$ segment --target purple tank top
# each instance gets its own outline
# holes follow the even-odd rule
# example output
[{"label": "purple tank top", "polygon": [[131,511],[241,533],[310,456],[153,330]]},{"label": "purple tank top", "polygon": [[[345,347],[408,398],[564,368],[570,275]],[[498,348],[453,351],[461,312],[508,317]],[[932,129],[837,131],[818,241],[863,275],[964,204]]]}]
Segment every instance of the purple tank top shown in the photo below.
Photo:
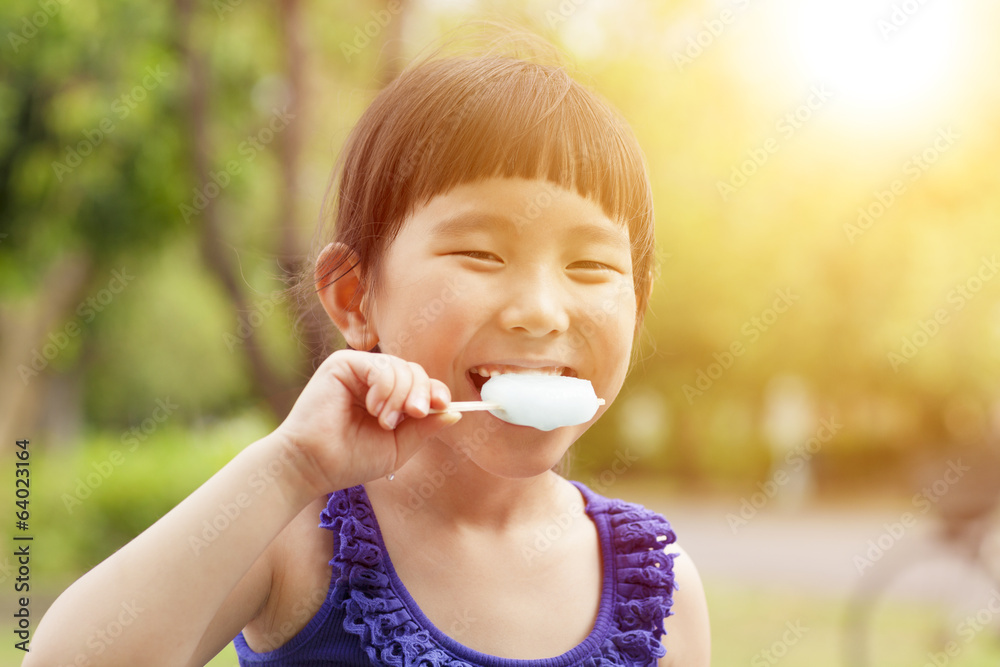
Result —
[{"label": "purple tank top", "polygon": [[674,555],[663,550],[676,539],[665,517],[632,503],[604,498],[577,482],[573,482],[585,497],[587,514],[595,523],[600,540],[604,584],[595,628],[580,644],[560,656],[534,660],[509,659],[479,653],[450,638],[424,616],[397,575],[387,553],[379,527],[362,485],[329,494],[327,507],[321,512],[319,525],[337,535],[330,589],[319,611],[299,633],[275,650],[258,654],[249,648],[241,631],[234,641],[241,666],[308,667],[391,665],[395,667],[423,666],[552,667],[623,665],[653,665],[666,653],[662,643],[664,619],[671,614]]}]

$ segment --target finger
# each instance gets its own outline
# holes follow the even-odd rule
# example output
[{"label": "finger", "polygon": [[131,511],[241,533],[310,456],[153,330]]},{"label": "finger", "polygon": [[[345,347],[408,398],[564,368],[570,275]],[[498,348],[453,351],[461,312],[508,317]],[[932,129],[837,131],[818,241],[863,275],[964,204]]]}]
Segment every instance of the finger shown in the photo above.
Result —
[{"label": "finger", "polygon": [[406,414],[416,417],[424,417],[429,413],[430,405],[430,379],[426,372],[421,365],[413,362],[409,362],[409,366],[413,377],[413,382],[404,404],[404,410]]},{"label": "finger", "polygon": [[370,353],[348,350],[337,350],[330,355],[321,363],[320,370],[324,369],[347,387],[354,396],[362,398],[371,385],[370,379],[372,362]]},{"label": "finger", "polygon": [[379,420],[382,427],[388,430],[394,429],[403,418],[404,414],[403,410],[405,401],[413,384],[413,372],[409,364],[401,360],[394,359],[391,367],[394,378],[394,383],[391,391],[379,415]]},{"label": "finger", "polygon": [[365,380],[368,386],[365,402],[366,410],[373,416],[377,418],[383,413],[387,402],[394,389],[396,379],[391,358],[387,355],[373,354],[369,363]]},{"label": "finger", "polygon": [[445,409],[451,401],[451,397],[450,390],[447,385],[440,381],[432,378],[430,382],[431,399],[430,406],[434,409]]}]

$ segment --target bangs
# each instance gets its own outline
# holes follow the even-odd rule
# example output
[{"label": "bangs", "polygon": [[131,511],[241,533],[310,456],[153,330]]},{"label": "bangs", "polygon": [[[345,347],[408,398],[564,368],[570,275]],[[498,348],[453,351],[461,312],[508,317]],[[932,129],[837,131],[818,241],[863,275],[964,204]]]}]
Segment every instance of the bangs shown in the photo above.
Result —
[{"label": "bangs", "polygon": [[470,59],[441,59],[402,74],[377,97],[368,111],[376,128],[357,153],[358,162],[345,168],[342,192],[353,190],[348,180],[365,173],[383,181],[381,187],[369,180],[368,193],[378,188],[379,198],[365,202],[382,228],[374,231],[394,237],[400,221],[432,198],[462,184],[494,177],[543,179],[597,202],[610,219],[628,225],[633,243],[645,243],[652,232],[652,201],[642,153],[632,132],[612,107],[574,81],[563,69],[504,57]]},{"label": "bangs", "polygon": [[644,166],[637,144],[611,108],[585,91],[562,70],[514,60],[486,65],[489,75],[461,99],[442,97],[427,101],[428,132],[416,137],[406,146],[398,181],[416,206],[460,184],[493,177],[543,179],[597,202],[610,219],[624,223],[650,207]]}]

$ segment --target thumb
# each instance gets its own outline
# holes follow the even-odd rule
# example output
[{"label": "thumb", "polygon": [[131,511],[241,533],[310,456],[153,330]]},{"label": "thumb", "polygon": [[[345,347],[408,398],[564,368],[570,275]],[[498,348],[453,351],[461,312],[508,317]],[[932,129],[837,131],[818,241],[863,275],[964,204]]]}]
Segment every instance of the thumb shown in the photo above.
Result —
[{"label": "thumb", "polygon": [[397,455],[396,459],[395,470],[398,470],[437,433],[445,428],[458,422],[463,414],[456,412],[445,412],[437,414],[432,414],[422,418],[415,418],[409,417],[403,420],[396,429]]}]

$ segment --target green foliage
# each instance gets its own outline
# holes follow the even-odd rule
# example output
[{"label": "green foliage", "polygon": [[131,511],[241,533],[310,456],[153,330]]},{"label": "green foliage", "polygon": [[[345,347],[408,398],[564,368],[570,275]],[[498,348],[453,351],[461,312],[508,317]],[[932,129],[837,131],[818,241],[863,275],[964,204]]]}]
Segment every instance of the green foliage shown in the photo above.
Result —
[{"label": "green foliage", "polygon": [[7,118],[0,159],[0,232],[8,234],[0,248],[5,283],[27,288],[54,257],[68,249],[82,249],[100,265],[106,264],[125,248],[148,247],[179,227],[174,204],[183,189],[186,153],[180,102],[183,91],[179,61],[171,45],[169,8],[120,1],[108,3],[6,3],[1,11],[0,25],[8,25],[3,93]]},{"label": "green foliage", "polygon": [[[135,278],[93,321],[85,378],[85,406],[93,422],[110,427],[129,427],[149,417],[157,399],[168,399],[180,405],[171,417],[172,423],[182,424],[235,410],[253,398],[248,390],[242,346],[247,344],[246,328],[241,329],[237,317],[214,283],[207,277],[191,241],[180,241],[154,255],[123,258],[121,266]],[[256,333],[264,340],[266,355],[280,367],[294,367],[297,351],[294,336],[290,336],[283,291],[263,292],[251,298],[250,319]]]},{"label": "green foliage", "polygon": [[244,448],[274,428],[254,414],[189,430],[167,421],[149,432],[130,437],[129,431],[96,433],[78,446],[46,447],[33,440],[32,461],[31,529],[37,549],[32,564],[32,574],[42,581],[62,580],[69,573],[81,574],[106,558],[155,522],[189,495]]}]

